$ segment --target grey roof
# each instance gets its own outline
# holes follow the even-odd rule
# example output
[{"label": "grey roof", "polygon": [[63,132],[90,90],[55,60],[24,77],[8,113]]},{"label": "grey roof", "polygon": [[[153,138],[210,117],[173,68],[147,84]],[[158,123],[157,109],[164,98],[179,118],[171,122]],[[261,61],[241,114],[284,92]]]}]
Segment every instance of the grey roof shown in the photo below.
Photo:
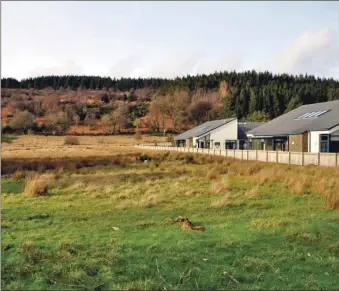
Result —
[{"label": "grey roof", "polygon": [[[306,132],[313,131],[317,131],[328,130],[339,124],[339,100],[335,100],[337,101],[333,101],[311,104],[301,106],[266,123],[246,133],[251,134],[255,136],[273,136],[295,134],[300,134]],[[320,111],[324,111],[329,109],[329,111],[317,117],[301,119],[294,119],[300,116],[309,112]]]},{"label": "grey roof", "polygon": [[182,133],[174,137],[174,140],[185,140],[194,137],[198,137],[211,131],[231,121],[237,119],[235,118],[228,118],[230,119],[225,119],[209,121],[202,124]]},{"label": "grey roof", "polygon": [[239,121],[238,126],[238,139],[247,139],[246,133],[251,130],[252,130],[266,123],[262,122],[252,122],[240,123]]}]

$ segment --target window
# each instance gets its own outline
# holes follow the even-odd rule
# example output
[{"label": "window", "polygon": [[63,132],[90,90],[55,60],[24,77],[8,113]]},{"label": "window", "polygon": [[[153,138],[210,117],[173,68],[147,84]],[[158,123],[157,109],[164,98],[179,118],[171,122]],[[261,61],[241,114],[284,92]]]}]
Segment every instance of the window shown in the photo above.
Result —
[{"label": "window", "polygon": [[324,110],[322,111],[318,111],[308,112],[301,115],[295,118],[296,120],[303,119],[313,118],[318,117],[331,110]]},{"label": "window", "polygon": [[236,149],[236,141],[226,141],[225,146],[226,149]]},{"label": "window", "polygon": [[214,145],[217,149],[218,148],[220,147],[220,142],[215,142]]},{"label": "window", "polygon": [[320,152],[329,152],[329,135],[325,134],[321,134],[323,135],[320,135]]}]

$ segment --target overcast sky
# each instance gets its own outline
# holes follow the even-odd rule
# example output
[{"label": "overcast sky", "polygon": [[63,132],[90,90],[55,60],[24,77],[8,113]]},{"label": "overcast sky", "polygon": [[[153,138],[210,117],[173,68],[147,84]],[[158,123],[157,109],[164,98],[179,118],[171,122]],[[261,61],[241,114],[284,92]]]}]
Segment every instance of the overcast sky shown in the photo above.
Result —
[{"label": "overcast sky", "polygon": [[286,72],[294,74],[305,73],[323,77],[333,77],[339,80],[339,2],[267,2],[143,2],[80,2],[32,2],[28,1],[14,2],[1,2],[1,72],[3,77],[23,78],[49,74],[80,74],[116,77],[172,77],[190,74],[212,73],[216,71],[232,70],[241,71],[255,69],[261,71],[266,70],[276,73]]}]

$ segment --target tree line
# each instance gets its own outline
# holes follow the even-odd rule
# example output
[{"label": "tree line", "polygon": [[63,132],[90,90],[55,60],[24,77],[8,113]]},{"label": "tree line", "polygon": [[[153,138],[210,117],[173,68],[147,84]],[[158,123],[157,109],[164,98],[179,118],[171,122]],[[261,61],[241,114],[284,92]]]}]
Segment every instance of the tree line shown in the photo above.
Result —
[{"label": "tree line", "polygon": [[[12,78],[1,79],[1,88],[27,88],[42,89],[48,87],[56,89],[63,88],[73,90],[79,89],[127,91],[134,89],[151,88],[159,91],[153,97],[153,106],[151,111],[156,115],[171,116],[176,124],[180,119],[163,110],[161,114],[155,110],[155,105],[161,108],[162,103],[175,104],[179,103],[170,102],[173,98],[168,96],[175,96],[181,100],[180,115],[187,115],[188,109],[199,119],[200,113],[208,110],[208,114],[203,115],[207,118],[217,118],[236,117],[249,120],[266,120],[274,118],[303,104],[309,104],[334,100],[339,100],[339,81],[332,78],[320,78],[308,75],[301,75],[295,76],[287,74],[274,75],[268,72],[258,72],[254,71],[240,72],[217,72],[213,74],[179,77],[173,79],[151,78],[130,78],[112,79],[108,77],[88,76],[46,76],[24,79],[20,81]],[[199,106],[192,104],[192,96],[199,91],[220,93],[222,106],[217,108],[212,100],[200,101]]]}]

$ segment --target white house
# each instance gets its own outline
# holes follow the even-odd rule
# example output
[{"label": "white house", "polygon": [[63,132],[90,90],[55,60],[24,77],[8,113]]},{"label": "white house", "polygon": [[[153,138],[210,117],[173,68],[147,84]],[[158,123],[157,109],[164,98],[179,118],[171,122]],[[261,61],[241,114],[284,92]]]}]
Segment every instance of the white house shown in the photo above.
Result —
[{"label": "white house", "polygon": [[225,119],[209,121],[204,123],[185,132],[175,137],[174,140],[177,146],[193,147],[204,148],[219,148],[238,149],[236,148],[244,149],[248,147],[246,132],[262,124],[263,123],[238,123],[237,118],[228,118],[230,119]]}]

